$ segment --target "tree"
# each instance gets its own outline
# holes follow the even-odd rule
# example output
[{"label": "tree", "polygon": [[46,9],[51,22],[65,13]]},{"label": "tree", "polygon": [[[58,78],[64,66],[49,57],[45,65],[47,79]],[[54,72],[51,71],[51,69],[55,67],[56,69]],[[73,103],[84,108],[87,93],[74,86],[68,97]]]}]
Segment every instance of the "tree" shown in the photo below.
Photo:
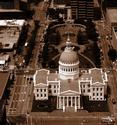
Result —
[{"label": "tree", "polygon": [[101,63],[100,56],[100,50],[97,44],[97,42],[95,42],[93,48],[93,53],[95,58],[95,62],[97,67],[100,67]]},{"label": "tree", "polygon": [[54,60],[51,60],[48,64],[50,68],[56,68],[56,64]]},{"label": "tree", "polygon": [[43,48],[43,53],[42,54],[43,60],[45,63],[48,59],[48,44],[45,44]]},{"label": "tree", "polygon": [[115,61],[117,57],[117,51],[115,49],[111,48],[110,48],[108,52],[108,54],[109,58],[113,61]]},{"label": "tree", "polygon": [[86,44],[88,41],[87,33],[85,32],[79,31],[77,37],[78,44],[81,45]]},{"label": "tree", "polygon": [[95,7],[94,10],[94,16],[95,20],[100,20],[102,15],[101,10],[101,8],[97,7]]},{"label": "tree", "polygon": [[95,27],[94,28],[90,28],[89,25],[86,29],[87,35],[88,35],[88,39],[90,39],[94,41],[97,41],[98,39],[99,34],[97,33]]}]

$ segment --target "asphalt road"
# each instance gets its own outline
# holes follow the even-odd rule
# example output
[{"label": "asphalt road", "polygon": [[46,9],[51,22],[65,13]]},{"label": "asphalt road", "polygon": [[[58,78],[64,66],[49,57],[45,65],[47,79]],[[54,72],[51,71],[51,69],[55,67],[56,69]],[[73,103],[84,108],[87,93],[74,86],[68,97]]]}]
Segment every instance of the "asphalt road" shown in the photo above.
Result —
[{"label": "asphalt road", "polygon": [[88,117],[81,116],[71,117],[73,116],[69,117],[63,117],[65,118],[61,117],[47,117],[43,118],[36,116],[38,117],[34,116],[36,117],[32,116],[34,117],[29,117],[27,121],[28,123],[28,125],[107,125],[107,123],[102,123],[100,118],[96,117],[89,117],[87,116]]},{"label": "asphalt road", "polygon": [[102,50],[103,56],[103,57],[102,61],[103,59],[102,63],[103,61],[102,66],[103,68],[107,68],[108,69],[110,67],[111,63],[109,59],[108,54],[109,46],[108,48],[109,43],[107,39],[106,38],[106,34],[107,36],[106,30],[104,28],[104,23],[103,23],[99,21],[95,24],[97,24],[97,29],[101,38],[100,39],[100,46]]},{"label": "asphalt road", "polygon": [[32,88],[30,82],[29,84],[30,80],[29,80],[25,77],[23,76],[25,75],[17,75],[16,80],[14,86],[13,93],[12,93],[8,108],[7,115],[9,116],[14,115],[25,114],[27,112],[28,108],[29,99],[30,99],[29,95]]}]

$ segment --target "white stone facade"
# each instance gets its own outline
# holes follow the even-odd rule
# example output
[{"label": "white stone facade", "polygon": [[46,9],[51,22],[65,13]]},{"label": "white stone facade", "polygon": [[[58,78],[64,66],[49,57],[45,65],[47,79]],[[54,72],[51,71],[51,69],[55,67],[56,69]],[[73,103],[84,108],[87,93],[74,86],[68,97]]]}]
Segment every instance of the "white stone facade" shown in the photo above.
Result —
[{"label": "white stone facade", "polygon": [[[34,78],[34,90],[35,100],[48,100],[48,97],[51,96],[56,96],[57,98],[57,103],[56,105],[57,109],[61,109],[65,112],[68,107],[72,107],[73,108],[75,112],[79,109],[82,109],[81,102],[80,104],[80,99],[81,95],[90,97],[89,98],[89,100],[96,101],[103,101],[105,100],[104,96],[105,97],[107,85],[107,75],[104,73],[103,73],[101,69],[100,69],[95,68],[91,69],[87,72],[83,74],[78,78],[80,79],[72,80],[63,80],[59,78],[59,74],[55,73],[55,77],[53,73],[52,76],[53,81],[51,79],[50,81],[51,74],[48,70],[42,69],[35,72],[37,72],[39,72],[43,74],[43,71],[46,71],[47,75],[46,73],[45,83],[36,83],[35,79],[36,77],[36,73],[35,73]],[[103,77],[99,80],[98,78],[95,83],[95,79],[92,78],[95,75],[94,72],[98,72],[98,76],[100,71],[100,77]],[[93,71],[93,75],[91,74]],[[66,88],[63,87],[67,86],[66,87]],[[74,88],[72,87],[75,86]],[[75,80],[75,84],[74,82]],[[68,87],[69,85],[69,89]]]},{"label": "white stone facade", "polygon": [[105,100],[104,96],[105,97],[107,85],[107,74],[100,69],[96,68],[88,69],[90,70],[81,72],[81,75],[79,75],[79,61],[77,53],[74,52],[70,42],[69,39],[68,39],[66,47],[64,51],[61,55],[59,61],[59,73],[50,73],[50,71],[45,69],[43,69],[37,70],[35,74],[34,75],[34,91],[35,99],[38,100],[48,100],[48,97],[51,96],[56,96],[57,98],[57,103],[56,105],[57,109],[61,109],[65,112],[68,108],[72,108],[75,112],[79,109],[82,109],[81,100],[81,96],[88,96],[89,98],[89,100],[98,101],[103,101]]}]

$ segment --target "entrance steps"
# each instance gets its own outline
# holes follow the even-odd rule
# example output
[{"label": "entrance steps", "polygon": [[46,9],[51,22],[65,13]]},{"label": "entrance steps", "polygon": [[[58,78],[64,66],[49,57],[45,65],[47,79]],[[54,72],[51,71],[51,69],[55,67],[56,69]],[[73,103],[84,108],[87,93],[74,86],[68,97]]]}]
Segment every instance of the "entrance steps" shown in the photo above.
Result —
[{"label": "entrance steps", "polygon": [[75,107],[65,107],[65,112],[75,112]]}]

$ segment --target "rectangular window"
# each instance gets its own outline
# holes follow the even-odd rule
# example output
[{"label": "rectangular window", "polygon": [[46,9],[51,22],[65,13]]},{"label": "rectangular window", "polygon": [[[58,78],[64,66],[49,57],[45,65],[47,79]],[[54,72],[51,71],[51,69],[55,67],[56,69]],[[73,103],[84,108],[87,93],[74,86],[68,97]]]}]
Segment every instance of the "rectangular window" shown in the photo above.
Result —
[{"label": "rectangular window", "polygon": [[37,97],[39,97],[39,94],[37,94]]},{"label": "rectangular window", "polygon": [[102,91],[102,88],[100,88],[100,91]]},{"label": "rectangular window", "polygon": [[98,92],[98,87],[97,90]]},{"label": "rectangular window", "polygon": [[54,88],[56,88],[56,85],[54,85]]},{"label": "rectangular window", "polygon": [[98,97],[98,92],[97,95]]},{"label": "rectangular window", "polygon": [[51,90],[49,90],[50,95],[51,94]]},{"label": "rectangular window", "polygon": [[54,93],[56,93],[56,90],[54,90]]},{"label": "rectangular window", "polygon": [[39,95],[42,97],[43,97],[43,94]]},{"label": "rectangular window", "polygon": [[93,91],[95,91],[95,88],[93,88]]},{"label": "rectangular window", "polygon": [[83,89],[83,93],[85,93],[85,89]]},{"label": "rectangular window", "polygon": [[95,96],[95,93],[93,93],[93,96]]},{"label": "rectangular window", "polygon": [[42,92],[42,89],[40,89],[40,92]]},{"label": "rectangular window", "polygon": [[88,89],[88,92],[90,92],[90,89]]},{"label": "rectangular window", "polygon": [[86,85],[89,87],[90,87],[90,84]]},{"label": "rectangular window", "polygon": [[44,97],[46,97],[46,94],[44,94]]},{"label": "rectangular window", "polygon": [[46,89],[44,89],[44,92],[46,92]]},{"label": "rectangular window", "polygon": [[83,85],[83,88],[85,88],[85,85]]},{"label": "rectangular window", "polygon": [[102,96],[102,93],[100,93],[100,96]]},{"label": "rectangular window", "polygon": [[40,89],[37,89],[37,93],[39,90]]}]

